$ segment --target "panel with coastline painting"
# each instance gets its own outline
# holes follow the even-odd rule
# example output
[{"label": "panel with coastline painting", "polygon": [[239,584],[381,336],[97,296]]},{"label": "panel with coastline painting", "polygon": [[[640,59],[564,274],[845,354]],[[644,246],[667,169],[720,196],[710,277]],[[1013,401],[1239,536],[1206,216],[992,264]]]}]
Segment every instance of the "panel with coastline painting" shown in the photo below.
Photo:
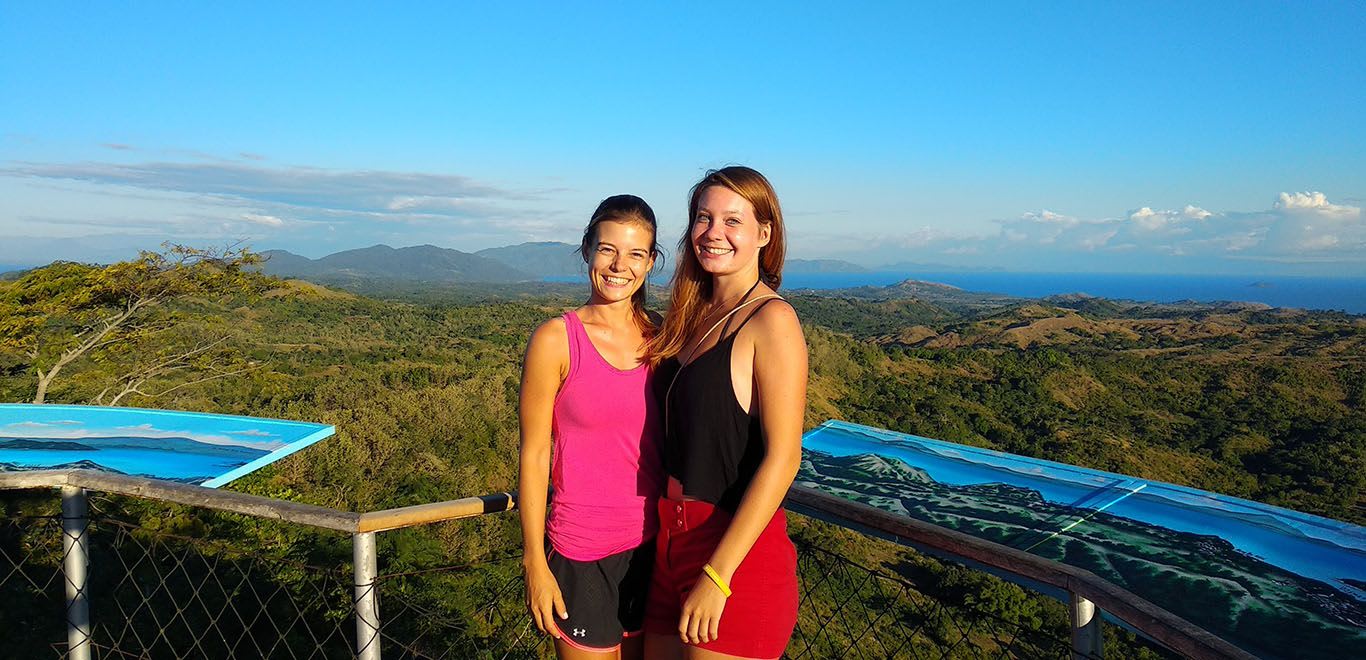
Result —
[{"label": "panel with coastline painting", "polygon": [[0,471],[82,468],[212,487],[221,486],[335,433],[335,427],[313,423],[188,412],[111,407],[64,405],[0,404]]},{"label": "panel with coastline painting", "polygon": [[1262,657],[1366,657],[1366,528],[1215,493],[831,420],[804,435],[804,462],[796,482],[906,516],[947,527],[1088,570]]}]

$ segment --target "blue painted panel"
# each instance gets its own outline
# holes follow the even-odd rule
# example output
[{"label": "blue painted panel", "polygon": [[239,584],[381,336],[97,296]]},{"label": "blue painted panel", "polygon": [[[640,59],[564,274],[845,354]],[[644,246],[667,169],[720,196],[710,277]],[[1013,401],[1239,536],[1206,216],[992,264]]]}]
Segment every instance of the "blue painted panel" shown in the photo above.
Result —
[{"label": "blue painted panel", "polygon": [[1271,657],[1366,657],[1366,527],[1210,492],[832,420],[808,432],[803,438],[804,460],[798,483],[1084,568],[1259,655]]},{"label": "blue painted panel", "polygon": [[214,414],[113,407],[58,405],[0,404],[0,471],[29,470],[79,467],[214,487],[218,487],[334,434],[335,427],[311,423]]}]

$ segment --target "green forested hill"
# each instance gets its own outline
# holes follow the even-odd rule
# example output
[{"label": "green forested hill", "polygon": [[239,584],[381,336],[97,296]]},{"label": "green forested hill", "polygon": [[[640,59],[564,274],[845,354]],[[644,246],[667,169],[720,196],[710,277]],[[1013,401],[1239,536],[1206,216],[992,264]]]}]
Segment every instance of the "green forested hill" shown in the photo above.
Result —
[{"label": "green forested hill", "polygon": [[[957,310],[909,298],[883,300],[805,293],[792,298],[806,325],[813,372],[806,425],[835,418],[1233,494],[1358,523],[1366,522],[1366,319],[1353,316],[1209,308],[1127,307],[1094,314],[1033,302]],[[400,292],[417,303],[376,299],[288,281],[248,304],[190,305],[179,311],[184,333],[230,331],[234,350],[258,369],[184,388],[155,399],[126,398],[124,404],[316,420],[337,425],[338,436],[284,461],[258,478],[320,503],[360,510],[510,488],[515,480],[517,378],[523,342],[537,323],[577,303],[571,288],[446,290]],[[128,363],[125,359],[73,364],[48,395],[52,402],[89,402]],[[31,399],[34,382],[21,354],[3,356],[0,397],[10,402]]]},{"label": "green forested hill", "polygon": [[[1238,309],[976,299],[946,292],[927,300],[895,292],[801,292],[791,297],[805,324],[812,363],[806,426],[836,418],[1232,494],[1366,524],[1366,368],[1366,321],[1359,317]],[[230,485],[234,489],[359,512],[515,489],[517,453],[517,391],[523,342],[537,324],[579,303],[582,293],[572,286],[426,287],[373,281],[356,286],[375,297],[253,275],[249,286],[232,288],[225,297],[188,296],[164,305],[152,335],[71,363],[46,393],[52,403],[90,403],[144,363],[182,347],[222,341],[196,374],[231,366],[230,375],[197,382],[174,372],[159,374],[121,404],[319,421],[337,426],[337,435]],[[1035,630],[1061,621],[1057,605],[1011,585],[796,516],[793,534],[858,562],[895,571],[950,608],[982,609]],[[48,276],[1,282],[0,350],[0,401],[31,401],[36,385],[33,357],[18,336],[41,325],[49,338],[73,328],[46,317],[42,300],[89,298],[67,290],[83,276],[81,267],[61,265]],[[481,561],[520,547],[515,516],[485,516],[457,530],[441,526],[387,533],[380,538],[386,573]],[[338,561],[350,551],[333,538],[217,515],[166,515],[148,506],[143,525],[164,531],[213,529],[259,555]],[[433,607],[458,607],[433,589],[408,595]],[[1148,657],[1147,650],[1113,639],[1117,657]]]},{"label": "green forested hill", "polygon": [[[941,322],[931,318],[895,333],[873,326],[860,338],[823,328],[830,302],[796,300],[808,326],[814,372],[807,424],[829,417],[1226,493],[1354,522],[1366,521],[1366,319],[1341,315],[1204,309],[1162,319],[1150,308],[1131,309],[1117,318],[1101,318],[1032,303]],[[842,323],[864,305],[871,325],[887,317],[880,303],[847,302],[832,325]]]}]

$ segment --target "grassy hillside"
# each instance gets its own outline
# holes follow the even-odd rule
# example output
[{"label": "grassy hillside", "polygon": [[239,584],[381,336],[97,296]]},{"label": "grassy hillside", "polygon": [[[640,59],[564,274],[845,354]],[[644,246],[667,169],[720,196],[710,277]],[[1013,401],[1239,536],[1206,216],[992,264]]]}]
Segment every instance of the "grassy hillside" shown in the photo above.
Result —
[{"label": "grassy hillside", "polygon": [[[804,321],[811,355],[811,383],[806,426],[834,418],[1233,494],[1362,524],[1366,521],[1366,321],[1359,317],[1246,309],[1119,305],[1093,300],[1018,301],[941,292],[913,298],[903,292],[802,293],[792,298]],[[581,293],[574,287],[423,287],[371,284],[368,297],[297,281],[278,281],[260,298],[220,303],[193,301],[177,309],[177,332],[193,335],[228,332],[238,361],[256,367],[240,375],[177,389],[157,399],[128,398],[128,405],[300,419],[334,424],[338,434],[233,484],[234,489],[357,512],[512,489],[516,481],[518,376],[524,341],[536,324],[578,303]],[[1019,589],[809,521],[799,521],[793,533],[820,545],[838,537],[841,551],[864,563],[896,570],[948,604],[987,608],[1036,625],[1057,607]],[[390,570],[472,560],[520,546],[514,516],[490,516],[456,533],[440,528],[382,535],[380,548]],[[112,360],[74,362],[47,395],[52,403],[88,403],[136,354]],[[294,547],[315,555],[322,542],[262,523],[236,530],[240,542],[284,554]],[[34,378],[23,354],[0,355],[0,401],[25,401],[33,396]],[[204,526],[188,518],[176,524]]]},{"label": "grassy hillside", "polygon": [[[834,418],[1232,494],[1360,523],[1366,514],[1366,319],[1346,315],[1160,306],[1107,308],[1099,315],[1035,302],[960,310],[912,298],[884,299],[806,293],[793,298],[806,326],[812,366],[807,426]],[[411,502],[433,494],[510,488],[516,441],[515,402],[521,349],[532,327],[577,302],[572,288],[377,290],[401,300],[380,300],[290,280],[251,304],[195,305],[179,312],[182,333],[229,332],[242,358],[260,367],[243,375],[184,388],[154,400],[130,398],[126,404],[316,420],[338,425],[339,436],[284,461],[255,480],[278,482],[323,503],[360,510]],[[48,396],[52,402],[90,402],[123,362],[74,363]],[[0,399],[21,402],[32,396],[33,380],[22,355],[0,355]]]},{"label": "grassy hillside", "polygon": [[[830,301],[798,299],[812,349],[812,391],[807,422],[834,417],[921,435],[1232,494],[1362,524],[1366,516],[1366,319],[1342,315],[1212,309],[1184,310],[1179,316],[1164,308],[1130,308],[1104,317],[1033,303],[943,321],[923,313],[914,325],[890,333],[875,324],[886,317],[885,304],[848,300],[830,322]],[[861,336],[827,330],[826,325],[850,326],[849,317],[871,319]]]}]

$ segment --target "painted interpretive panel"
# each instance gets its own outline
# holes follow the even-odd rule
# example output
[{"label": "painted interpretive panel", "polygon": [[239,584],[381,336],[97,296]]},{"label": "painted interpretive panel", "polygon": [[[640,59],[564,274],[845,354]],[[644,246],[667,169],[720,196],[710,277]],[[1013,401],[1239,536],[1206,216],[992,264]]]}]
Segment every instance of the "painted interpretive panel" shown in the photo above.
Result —
[{"label": "painted interpretive panel", "polygon": [[832,420],[808,432],[803,438],[804,459],[797,483],[1088,570],[1260,656],[1308,658],[1366,657],[1366,528],[1264,504],[1195,489],[956,444]]},{"label": "painted interpretive panel", "polygon": [[0,404],[0,471],[84,468],[213,487],[218,487],[334,434],[335,427],[311,423],[202,413],[111,407],[40,404]]}]

